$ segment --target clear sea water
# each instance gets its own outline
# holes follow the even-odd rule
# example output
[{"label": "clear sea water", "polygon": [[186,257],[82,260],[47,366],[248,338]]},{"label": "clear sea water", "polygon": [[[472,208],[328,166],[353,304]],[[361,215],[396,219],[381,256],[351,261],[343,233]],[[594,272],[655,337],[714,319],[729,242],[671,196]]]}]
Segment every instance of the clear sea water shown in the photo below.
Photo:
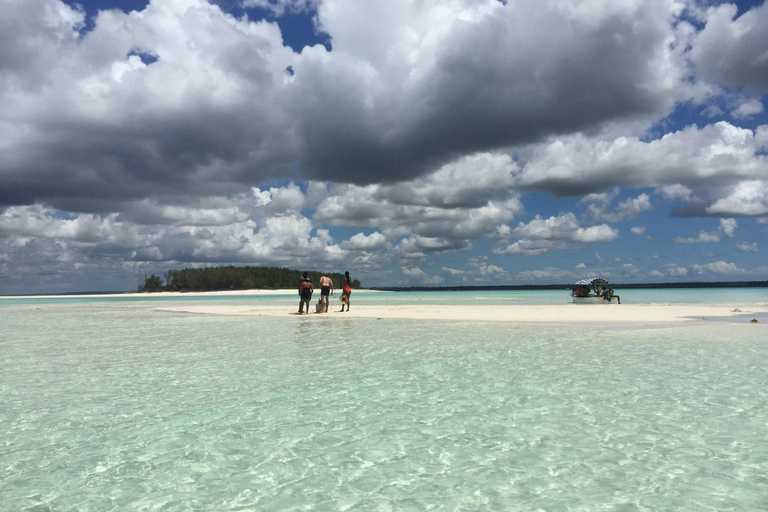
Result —
[{"label": "clear sea water", "polygon": [[[578,328],[556,325],[286,317],[224,317],[156,312],[157,303],[195,301],[296,303],[294,296],[254,298],[0,299],[0,511],[246,511],[321,510],[768,511],[768,333],[764,324],[701,322],[670,325]],[[353,294],[353,304],[421,302],[472,304],[562,303],[564,292],[466,292],[447,294]],[[768,289],[739,290],[668,290],[661,301],[658,289],[620,292],[625,303],[768,303]]]}]

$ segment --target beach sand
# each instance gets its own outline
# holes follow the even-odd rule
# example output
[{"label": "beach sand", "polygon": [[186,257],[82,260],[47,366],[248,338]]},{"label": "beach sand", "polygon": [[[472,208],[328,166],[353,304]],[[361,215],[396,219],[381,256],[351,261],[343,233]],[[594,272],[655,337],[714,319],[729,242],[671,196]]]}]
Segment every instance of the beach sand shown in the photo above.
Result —
[{"label": "beach sand", "polygon": [[764,306],[746,308],[742,306],[719,305],[592,305],[564,304],[563,305],[467,306],[436,305],[360,306],[348,312],[338,312],[338,305],[326,314],[313,313],[298,316],[295,307],[275,306],[188,305],[156,308],[157,311],[197,314],[251,316],[301,317],[310,321],[324,319],[358,318],[498,322],[559,323],[644,323],[723,321],[747,323],[753,318],[760,317],[759,325],[767,325],[768,307]]}]

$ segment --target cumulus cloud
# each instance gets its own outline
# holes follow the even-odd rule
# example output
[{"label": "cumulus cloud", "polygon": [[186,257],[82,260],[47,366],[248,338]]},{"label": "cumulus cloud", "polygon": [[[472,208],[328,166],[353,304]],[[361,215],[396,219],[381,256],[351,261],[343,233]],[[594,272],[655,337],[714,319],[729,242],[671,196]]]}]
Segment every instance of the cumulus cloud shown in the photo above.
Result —
[{"label": "cumulus cloud", "polygon": [[700,76],[715,83],[735,88],[746,87],[752,90],[763,92],[768,91],[768,61],[765,57],[765,53],[768,48],[768,37],[764,28],[768,23],[768,6],[764,3],[737,17],[737,5],[727,3],[710,8],[706,16],[706,26],[695,38],[691,55]]},{"label": "cumulus cloud", "polygon": [[614,188],[611,192],[599,194],[595,193],[585,196],[579,203],[589,203],[585,214],[596,221],[604,221],[613,223],[621,221],[634,219],[644,212],[651,208],[650,196],[644,193],[635,198],[628,198],[622,201],[613,210],[609,209],[611,204],[619,193],[618,188]]},{"label": "cumulus cloud", "polygon": [[733,117],[742,119],[752,117],[763,112],[764,108],[762,102],[756,99],[751,99],[743,102],[735,109],[730,113]]},{"label": "cumulus cloud", "polygon": [[724,215],[741,215],[748,216],[765,215],[768,211],[768,181],[764,180],[749,180],[739,183],[731,188],[728,195],[719,199],[706,208],[707,213]]},{"label": "cumulus cloud", "polygon": [[426,276],[426,273],[423,271],[418,267],[408,268],[403,266],[401,269],[404,274],[408,276],[415,277],[419,277]]},{"label": "cumulus cloud", "polygon": [[481,236],[496,238],[507,236],[510,230],[507,223],[523,210],[520,194],[509,187],[515,165],[508,156],[481,154],[464,158],[440,168],[433,173],[418,179],[390,185],[370,185],[366,186],[329,184],[324,191],[314,191],[319,198],[313,218],[314,222],[325,225],[362,228],[381,228],[386,236],[393,239],[413,234],[420,237],[446,240],[445,244],[454,245],[461,239],[464,246]]},{"label": "cumulus cloud", "polygon": [[629,9],[603,6],[610,16],[585,16],[581,10],[529,0],[464,2],[372,2],[363,7],[353,0],[250,2],[246,4],[281,11],[316,9],[317,27],[332,36],[333,52],[318,44],[296,53],[284,45],[277,23],[238,19],[205,0],[153,1],[142,12],[100,11],[91,30],[80,34],[85,15],[58,0],[31,0],[5,5],[3,65],[0,168],[7,174],[0,202],[24,204],[40,200],[65,210],[94,211],[107,201],[215,191],[225,195],[240,187],[287,174],[297,165],[303,179],[358,183],[395,182],[426,174],[460,156],[538,139],[554,133],[592,128],[612,119],[669,112],[683,79],[682,59],[670,44],[676,33],[671,22],[680,10],[672,0],[637,3]]},{"label": "cumulus cloud", "polygon": [[467,263],[475,274],[481,277],[490,276],[497,278],[502,276],[506,276],[507,271],[497,265],[490,263],[488,256],[476,256],[467,260]]},{"label": "cumulus cloud", "polygon": [[[15,66],[3,72],[0,133],[3,143],[0,160],[5,182],[0,204],[43,201],[64,209],[89,212],[110,207],[117,200],[192,194],[231,193],[241,184],[276,174],[270,170],[290,151],[290,129],[275,100],[284,84],[284,68],[292,62],[293,52],[282,45],[279,29],[275,23],[239,21],[204,0],[150,3],[144,11],[127,14],[117,10],[102,11],[95,17],[93,29],[81,36],[75,31],[79,22],[58,0],[33,0],[4,6],[4,19],[13,24],[19,52],[14,59],[39,63],[39,53],[50,55],[45,67],[35,70]],[[74,37],[60,37],[68,23]],[[140,55],[151,55],[155,61],[147,64]],[[13,130],[20,124],[28,126],[29,130]]]},{"label": "cumulus cloud", "polygon": [[[699,215],[715,214],[716,210],[704,210],[732,190],[738,188],[741,182],[764,176],[764,170],[768,164],[764,149],[768,146],[768,126],[758,127],[755,131],[737,127],[726,122],[719,122],[702,128],[692,126],[649,142],[633,137],[622,136],[612,140],[593,139],[581,134],[557,138],[547,145],[538,146],[516,177],[516,186],[525,189],[546,190],[557,195],[575,195],[585,193],[594,193],[617,186],[630,187],[657,187],[665,197],[675,197],[689,201],[695,196],[700,200],[692,206]],[[758,215],[747,210],[739,215]],[[636,206],[647,207],[646,197],[643,202]]]},{"label": "cumulus cloud", "polygon": [[512,231],[512,235],[519,239],[519,240],[505,247],[494,249],[495,254],[518,255],[539,255],[555,249],[562,249],[569,248],[581,243],[597,243],[614,241],[619,235],[619,231],[605,224],[597,225],[584,228],[580,226],[578,221],[573,213],[568,212],[545,219],[537,214],[533,220],[526,224],[521,222]]},{"label": "cumulus cloud", "polygon": [[662,195],[666,199],[679,199],[683,201],[688,202],[693,199],[693,191],[689,188],[676,182],[676,184],[668,185],[659,188],[658,193]]},{"label": "cumulus cloud", "polygon": [[748,252],[758,252],[758,247],[756,242],[739,242],[736,244],[736,248],[741,251]]},{"label": "cumulus cloud", "polygon": [[722,237],[732,237],[738,225],[735,219],[729,218],[727,219],[719,219],[719,227],[717,231],[713,232],[700,231],[698,237],[674,237],[672,242],[679,244],[712,243],[720,242]]},{"label": "cumulus cloud", "polygon": [[688,275],[688,270],[686,267],[675,264],[665,264],[665,271],[667,275],[675,277],[680,277]]},{"label": "cumulus cloud", "polygon": [[[314,228],[308,218],[293,214],[254,219],[239,214],[225,223],[221,223],[216,212],[207,212],[201,218],[211,217],[206,223],[194,217],[195,210],[189,216],[190,222],[182,223],[177,219],[161,227],[144,225],[133,221],[121,220],[117,214],[102,216],[92,214],[68,215],[63,212],[38,206],[20,207],[8,207],[0,216],[0,238],[5,245],[6,265],[25,269],[28,248],[45,246],[59,254],[56,258],[84,262],[98,258],[148,264],[166,262],[192,264],[221,262],[273,265],[332,263],[348,261],[365,268],[377,264],[376,257],[357,254],[359,247],[341,247],[333,242],[327,230]],[[359,243],[379,243],[375,232],[365,240],[355,239]],[[179,218],[186,217],[176,212]]]},{"label": "cumulus cloud", "polygon": [[693,264],[691,268],[693,272],[699,275],[717,274],[722,275],[736,275],[745,274],[746,271],[737,267],[735,263],[727,263],[723,261],[719,261],[703,265]]},{"label": "cumulus cloud", "polygon": [[341,243],[340,247],[345,250],[355,250],[372,251],[377,250],[384,246],[386,242],[386,237],[377,231],[367,236],[365,234],[361,233],[354,235],[348,240]]},{"label": "cumulus cloud", "polygon": [[442,284],[445,279],[441,276],[438,275],[432,276],[428,274],[418,267],[409,268],[404,266],[401,269],[402,273],[406,275],[410,280],[414,280],[420,284],[436,286]]}]

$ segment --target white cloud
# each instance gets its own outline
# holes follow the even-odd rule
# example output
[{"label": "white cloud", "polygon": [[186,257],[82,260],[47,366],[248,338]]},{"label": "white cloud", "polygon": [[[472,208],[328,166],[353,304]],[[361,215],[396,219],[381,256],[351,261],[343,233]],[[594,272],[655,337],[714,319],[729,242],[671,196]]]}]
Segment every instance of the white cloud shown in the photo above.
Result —
[{"label": "white cloud", "polygon": [[674,237],[672,242],[679,244],[709,243],[714,243],[719,242],[721,238],[718,233],[711,233],[703,231],[699,231],[699,236],[695,238],[691,237]]},{"label": "white cloud", "polygon": [[736,248],[741,251],[748,252],[758,252],[758,247],[756,242],[739,242],[736,244]]},{"label": "white cloud", "polygon": [[[732,125],[724,121],[700,128],[692,126],[646,143],[637,137],[619,137],[612,140],[589,138],[581,134],[559,137],[546,144],[531,149],[531,157],[516,176],[516,186],[530,189],[545,190],[558,195],[575,195],[618,186],[631,187],[656,187],[663,197],[691,201],[695,197],[707,208],[740,184],[763,176],[768,160],[763,151],[768,145],[768,126],[760,126],[754,131]],[[634,209],[647,209],[648,205],[644,198],[638,205],[626,204],[627,214]],[[721,211],[719,205],[712,213]]]},{"label": "white cloud", "polygon": [[699,275],[715,274],[726,275],[738,275],[746,273],[746,271],[737,267],[734,263],[727,263],[723,261],[719,261],[703,265],[699,265],[695,264],[691,266],[692,271]]},{"label": "white cloud", "polygon": [[688,275],[688,270],[686,267],[675,264],[665,264],[665,270],[667,275],[675,277],[680,277]]},{"label": "white cloud", "polygon": [[752,216],[768,214],[768,181],[760,180],[750,180],[739,183],[731,190],[730,194],[717,200],[705,210],[709,213],[716,214],[739,215]]},{"label": "white cloud", "polygon": [[545,219],[538,215],[528,224],[520,223],[513,231],[514,236],[523,239],[568,240],[580,242],[604,242],[614,240],[618,235],[618,231],[605,224],[584,228],[580,227],[578,221],[573,213],[568,212]]},{"label": "white cloud", "polygon": [[576,269],[586,269],[586,265],[584,263],[580,263],[575,266]]},{"label": "white cloud", "polygon": [[443,266],[441,270],[450,274],[454,276],[457,276],[465,274],[465,271],[451,268]]},{"label": "white cloud", "polygon": [[719,221],[719,230],[724,236],[729,237],[733,237],[735,229],[739,226],[734,218],[728,218],[724,219],[720,218]]},{"label": "white cloud", "polygon": [[543,254],[553,249],[565,248],[563,244],[554,244],[548,241],[534,240],[519,240],[505,247],[493,250],[494,254],[509,255],[517,255],[534,256]]},{"label": "white cloud", "polygon": [[768,90],[768,61],[765,57],[765,53],[768,48],[768,37],[764,28],[768,23],[768,6],[764,3],[751,9],[737,18],[737,5],[726,3],[709,9],[706,16],[706,27],[695,37],[691,56],[701,77],[723,85],[736,88],[744,86],[752,90],[763,91]]},{"label": "white cloud", "polygon": [[411,279],[408,280],[418,282],[419,284],[437,286],[443,283],[446,280],[441,276],[437,275],[435,276],[431,276],[418,267],[409,268],[402,265],[401,271]]},{"label": "white cloud", "polygon": [[534,256],[558,249],[565,249],[580,243],[595,243],[608,242],[616,239],[619,235],[618,231],[605,224],[584,228],[580,227],[578,221],[573,213],[568,212],[545,219],[538,215],[533,220],[526,224],[521,222],[512,231],[512,235],[520,239],[505,247],[496,248],[493,252],[497,254]]},{"label": "white cloud", "polygon": [[693,191],[689,188],[683,185],[679,184],[674,184],[661,187],[658,191],[665,199],[679,199],[689,203],[693,198]]},{"label": "white cloud", "polygon": [[574,241],[587,243],[606,242],[615,240],[619,235],[619,231],[607,225],[603,224],[586,228],[580,228],[574,233],[572,238]]},{"label": "white cloud", "polygon": [[421,277],[426,275],[426,273],[418,267],[408,268],[404,266],[400,268],[404,274],[408,276],[415,277]]},{"label": "white cloud", "polygon": [[497,254],[535,256],[556,249],[565,249],[580,243],[597,243],[614,241],[619,235],[619,231],[605,224],[584,228],[580,227],[578,221],[573,213],[568,212],[545,219],[538,215],[527,224],[521,222],[512,230],[512,234],[520,240],[507,246],[493,250]]},{"label": "white cloud", "polygon": [[719,229],[715,232],[710,232],[700,231],[699,236],[695,238],[689,237],[674,237],[672,242],[679,244],[710,243],[715,243],[719,242],[723,236],[728,237],[732,237],[738,225],[735,219],[731,218],[719,220]]},{"label": "white cloud", "polygon": [[488,256],[477,256],[468,259],[467,263],[471,269],[472,274],[478,277],[479,280],[484,280],[490,277],[496,279],[508,277],[507,271],[497,265],[490,263]]},{"label": "white cloud", "polygon": [[658,278],[660,277],[664,277],[664,275],[662,272],[655,270],[653,270],[649,272],[649,276]]},{"label": "white cloud", "polygon": [[348,240],[341,243],[340,247],[345,250],[356,250],[371,251],[378,250],[386,244],[386,237],[378,232],[374,232],[367,236],[363,233],[358,233],[354,235]]},{"label": "white cloud", "polygon": [[751,99],[743,102],[735,109],[731,113],[732,116],[739,119],[750,118],[754,116],[763,112],[764,110],[763,104],[757,99]]},{"label": "white cloud", "polygon": [[635,218],[651,208],[651,204],[650,197],[644,193],[635,198],[628,198],[620,202],[612,212],[609,206],[618,194],[618,188],[615,188],[611,193],[595,194],[590,194],[584,197],[579,203],[590,202],[586,212],[588,216],[597,221],[604,221],[613,223],[625,220],[630,220]]},{"label": "white cloud", "polygon": [[633,227],[629,230],[634,234],[637,235],[641,235],[646,233],[646,227],[644,226],[640,226],[638,227]]}]

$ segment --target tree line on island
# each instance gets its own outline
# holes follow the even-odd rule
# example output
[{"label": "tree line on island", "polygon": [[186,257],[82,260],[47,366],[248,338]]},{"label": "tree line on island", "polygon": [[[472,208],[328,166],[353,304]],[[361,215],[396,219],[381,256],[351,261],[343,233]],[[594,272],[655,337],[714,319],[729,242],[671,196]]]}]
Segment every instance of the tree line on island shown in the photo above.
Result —
[{"label": "tree line on island", "polygon": [[[138,292],[159,292],[166,291],[189,292],[262,289],[290,289],[297,288],[299,282],[302,277],[303,271],[285,268],[269,267],[254,267],[250,266],[242,267],[228,266],[224,267],[188,268],[181,270],[169,270],[163,277],[153,274],[145,279],[144,283],[139,285]],[[340,287],[343,273],[328,273],[335,286]],[[316,271],[308,271],[308,275],[312,282],[317,284],[323,273]],[[361,283],[356,279],[351,282],[352,288],[361,288]]]}]

